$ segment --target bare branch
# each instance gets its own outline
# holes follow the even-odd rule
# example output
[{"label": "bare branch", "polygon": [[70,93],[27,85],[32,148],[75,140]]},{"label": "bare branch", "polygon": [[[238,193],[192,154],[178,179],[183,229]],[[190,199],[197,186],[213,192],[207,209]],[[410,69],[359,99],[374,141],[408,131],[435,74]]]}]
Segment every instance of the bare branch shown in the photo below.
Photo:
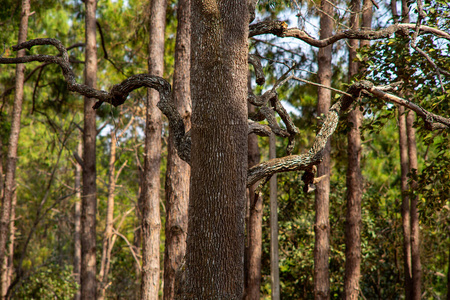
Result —
[{"label": "bare branch", "polygon": [[248,170],[247,186],[251,186],[260,180],[268,177],[276,173],[291,171],[307,170],[311,171],[311,167],[318,164],[322,161],[323,151],[329,138],[334,132],[337,126],[341,112],[346,111],[356,99],[360,97],[361,92],[366,92],[381,100],[394,103],[408,108],[416,112],[418,116],[424,120],[426,129],[430,130],[443,129],[450,129],[450,119],[442,117],[427,111],[420,106],[402,98],[389,94],[374,86],[372,82],[368,81],[360,81],[351,85],[346,92],[330,109],[326,115],[322,127],[316,137],[312,147],[306,154],[286,156],[286,157],[272,159],[261,163],[253,167]]},{"label": "bare branch", "polygon": [[[416,24],[408,24],[402,23],[394,24],[386,28],[375,31],[373,30],[352,30],[350,29],[339,32],[328,38],[320,40],[316,39],[308,34],[304,31],[298,28],[289,28],[285,22],[279,21],[264,21],[250,26],[249,37],[265,34],[272,34],[281,37],[292,37],[297,38],[309,44],[309,45],[321,48],[332,44],[342,39],[349,39],[372,40],[380,39],[389,37],[394,33],[400,30],[413,30],[416,28]],[[450,40],[450,34],[436,28],[420,25],[419,30],[424,33],[430,33],[443,38]]]},{"label": "bare branch", "polygon": [[61,68],[68,86],[68,90],[76,92],[84,96],[100,100],[95,104],[94,109],[98,109],[103,102],[109,103],[115,106],[122,105],[132,91],[141,87],[145,87],[152,88],[158,91],[160,95],[160,101],[157,105],[160,110],[166,115],[169,121],[169,125],[174,132],[175,144],[178,151],[178,155],[184,160],[189,163],[191,142],[189,134],[185,132],[184,123],[179,113],[175,108],[170,101],[171,86],[166,80],[160,77],[147,74],[140,74],[131,76],[119,84],[114,85],[109,92],[95,89],[83,84],[78,84],[75,79],[75,75],[69,64],[69,59],[67,51],[59,40],[48,38],[42,39],[34,39],[13,47],[15,51],[22,49],[30,49],[34,46],[39,45],[51,45],[57,48],[61,57],[46,55],[34,55],[15,58],[0,58],[0,64],[9,64],[26,63],[35,61],[58,64]]}]

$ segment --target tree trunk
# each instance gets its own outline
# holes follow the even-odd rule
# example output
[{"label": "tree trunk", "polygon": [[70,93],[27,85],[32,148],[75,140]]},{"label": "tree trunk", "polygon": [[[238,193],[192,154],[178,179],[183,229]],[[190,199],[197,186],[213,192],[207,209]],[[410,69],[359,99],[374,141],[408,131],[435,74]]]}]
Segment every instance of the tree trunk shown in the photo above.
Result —
[{"label": "tree trunk", "polygon": [[184,287],[184,299],[242,299],[244,276],[243,262],[244,258],[244,230],[247,166],[247,109],[248,35],[248,6],[245,1],[231,0],[213,0],[203,1],[193,0],[191,7],[192,12],[191,65],[191,90],[193,102],[191,166],[191,182],[186,259],[186,281]]},{"label": "tree trunk", "polygon": [[[420,256],[420,235],[418,205],[418,196],[412,196],[410,205],[411,237],[411,260],[412,282],[411,299],[416,300],[421,299],[421,278],[422,274]],[[413,111],[409,111],[406,118],[406,128],[408,141],[409,168],[411,173],[417,172],[418,167],[416,142],[415,135],[415,130],[413,126],[415,115]],[[412,181],[410,188],[414,191],[417,187],[417,182]]]},{"label": "tree trunk", "polygon": [[[176,153],[172,130],[169,130],[169,136],[166,181],[165,185],[166,199],[166,218],[165,233],[166,237],[165,244],[164,271],[164,299],[169,300],[174,299],[175,295],[175,275],[185,256],[188,219],[189,185],[190,183],[190,167],[187,163],[180,159]],[[177,15],[178,20],[177,35],[175,49],[175,66],[173,84],[173,102],[183,119],[187,131],[190,127],[191,104],[190,93],[190,0],[181,0],[178,2]]]},{"label": "tree trunk", "polygon": [[[271,296],[273,300],[280,300],[280,289],[279,268],[278,233],[278,223],[277,200],[277,175],[273,174],[270,180],[270,244],[271,286]],[[276,158],[276,137],[273,133],[270,135],[269,150],[269,159],[273,159]]]},{"label": "tree trunk", "polygon": [[411,242],[410,235],[411,237],[410,205],[410,197],[406,194],[408,190],[407,175],[409,173],[408,152],[408,147],[406,127],[405,108],[400,106],[398,111],[399,115],[398,119],[399,139],[400,158],[401,168],[401,181],[402,203],[401,209],[403,233],[404,237],[403,249],[404,255],[404,267],[405,289],[405,299],[411,299],[412,282],[411,265]]},{"label": "tree trunk", "polygon": [[[314,297],[316,300],[321,299],[330,299],[329,260],[330,243],[329,210],[330,176],[330,165],[331,161],[330,157],[331,147],[330,141],[328,141],[325,147],[322,161],[317,170],[317,177],[327,175],[317,185],[315,193],[315,224],[314,228],[315,232],[314,265]],[[319,48],[318,59],[318,83],[327,86],[331,86],[332,68],[331,60],[332,58],[332,45],[324,48]],[[325,39],[332,35],[333,23],[333,7],[332,2],[325,1],[321,1],[320,38]],[[331,92],[329,89],[318,87],[317,113],[317,117],[327,113],[331,103]]]},{"label": "tree trunk", "polygon": [[[0,274],[1,290],[2,299],[6,293],[6,290],[3,291],[4,283],[7,279],[7,272],[3,269],[4,265],[7,242],[11,219],[11,215],[12,203],[15,191],[15,175],[17,159],[17,150],[19,138],[24,88],[24,78],[25,64],[17,64],[16,68],[15,89],[15,94],[14,101],[11,124],[11,129],[8,146],[5,173],[5,179],[2,202],[0,220],[0,263],[2,267]],[[28,20],[30,9],[30,5],[29,0],[22,0],[21,20],[19,29],[18,44],[26,41],[28,28]],[[21,57],[25,56],[25,50],[19,50],[17,56]]]},{"label": "tree trunk", "polygon": [[[360,168],[361,148],[360,130],[362,114],[358,108],[349,113],[348,120],[350,128],[348,135],[348,159],[347,182],[347,208],[345,230],[345,239],[346,249],[345,254],[346,258],[344,284],[344,295],[346,300],[354,300],[358,299],[360,289],[359,285],[360,275],[361,253],[361,219],[362,177]],[[358,72],[358,65],[354,60],[356,57],[356,51],[358,47],[358,40],[349,40],[349,79],[352,79]],[[360,4],[359,0],[352,0],[350,4],[351,15],[350,20],[350,27],[353,29],[359,29],[359,18]]]},{"label": "tree trunk", "polygon": [[[94,98],[84,98],[84,120],[83,141],[84,139],[82,177],[83,183],[81,213],[81,243],[82,249],[81,272],[81,299],[96,299],[96,214],[97,210],[96,177],[96,114],[93,108],[96,101]],[[96,0],[85,0],[86,11],[85,22],[85,34],[86,38],[85,55],[85,84],[91,87],[95,87],[97,78],[97,57],[96,34]]]},{"label": "tree trunk", "polygon": [[[145,140],[144,169],[143,203],[142,220],[142,239],[143,237],[142,258],[141,299],[148,300],[158,298],[160,269],[160,230],[161,226],[160,213],[160,171],[161,149],[161,136],[162,130],[161,111],[155,106],[159,100],[159,94],[156,90],[148,89],[147,98]],[[159,76],[163,76],[164,58],[164,38],[167,0],[150,0],[150,14],[149,35],[150,39],[149,48],[149,61],[148,59],[149,74]]]},{"label": "tree trunk", "polygon": [[105,295],[108,283],[108,276],[110,264],[110,259],[112,247],[113,226],[114,212],[114,202],[116,182],[115,177],[116,148],[116,136],[114,131],[112,130],[110,134],[111,138],[110,145],[109,174],[108,187],[107,208],[105,229],[103,237],[102,248],[102,253],[100,269],[99,274],[99,282],[98,286],[97,299],[101,300],[105,299]]},{"label": "tree trunk", "polygon": [[[245,294],[246,300],[260,300],[261,268],[262,244],[262,227],[263,203],[261,195],[255,192],[258,183],[249,188],[248,196],[249,206],[249,214],[247,226],[247,244],[245,259],[246,257],[246,270]],[[258,137],[254,134],[248,135],[248,168],[252,167],[260,162],[260,153],[258,145]],[[255,112],[255,107],[248,102],[248,112]]]},{"label": "tree trunk", "polygon": [[[75,197],[74,218],[74,268],[75,280],[79,286],[81,281],[80,275],[81,271],[81,240],[80,238],[81,226],[81,180],[82,166],[77,162],[75,165],[75,186],[74,186],[76,193]],[[81,136],[77,148],[77,154],[82,153],[83,149],[82,147]],[[81,294],[79,288],[75,295],[74,300],[80,300]]]}]

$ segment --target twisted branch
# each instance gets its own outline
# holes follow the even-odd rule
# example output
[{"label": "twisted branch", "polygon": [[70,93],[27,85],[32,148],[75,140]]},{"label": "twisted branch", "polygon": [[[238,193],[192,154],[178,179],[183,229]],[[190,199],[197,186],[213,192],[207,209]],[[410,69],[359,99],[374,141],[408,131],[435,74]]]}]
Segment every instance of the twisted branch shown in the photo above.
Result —
[{"label": "twisted branch", "polygon": [[[281,21],[264,21],[250,26],[249,37],[265,34],[272,34],[281,37],[293,37],[301,40],[312,46],[321,48],[332,44],[342,39],[349,39],[372,40],[386,38],[398,31],[403,30],[416,30],[416,24],[408,24],[402,23],[394,24],[386,28],[378,30],[353,30],[351,29],[338,32],[334,35],[328,38],[319,40],[311,36],[304,31],[297,28],[289,28],[285,22]],[[439,37],[450,40],[450,34],[444,31],[428,26],[420,25],[419,28],[420,32],[433,34]]]},{"label": "twisted branch", "polygon": [[103,102],[109,103],[115,106],[122,105],[133,90],[143,87],[152,88],[158,91],[160,95],[160,100],[157,106],[167,117],[169,121],[169,126],[174,130],[175,143],[179,157],[189,163],[190,157],[191,140],[189,134],[185,132],[183,119],[170,101],[171,87],[169,83],[164,79],[160,77],[147,74],[140,74],[131,76],[120,83],[113,86],[109,92],[92,88],[86,85],[77,83],[75,75],[70,66],[67,50],[59,40],[50,38],[44,38],[40,39],[34,39],[12,47],[15,52],[21,49],[30,49],[34,46],[41,45],[52,45],[58,50],[60,56],[42,55],[33,55],[16,58],[4,58],[0,57],[0,64],[9,64],[26,63],[36,61],[48,63],[55,63],[60,66],[64,77],[67,83],[69,91],[73,91],[85,96],[100,100],[92,107],[95,109],[99,108]]}]

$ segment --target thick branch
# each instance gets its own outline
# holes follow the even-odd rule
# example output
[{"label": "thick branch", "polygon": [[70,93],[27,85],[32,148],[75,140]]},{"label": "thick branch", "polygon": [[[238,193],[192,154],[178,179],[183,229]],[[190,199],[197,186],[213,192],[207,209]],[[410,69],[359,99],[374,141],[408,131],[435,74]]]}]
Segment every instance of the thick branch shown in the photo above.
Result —
[{"label": "thick branch", "polygon": [[[392,25],[386,28],[375,31],[373,30],[353,30],[351,29],[339,32],[328,38],[320,40],[316,39],[308,34],[304,31],[297,28],[289,28],[285,22],[279,21],[264,21],[250,26],[249,37],[265,34],[272,34],[281,37],[292,37],[297,38],[309,44],[309,45],[322,48],[332,44],[342,39],[349,39],[372,40],[386,38],[398,31],[407,29],[412,30],[416,29],[416,24],[407,24],[401,23]],[[450,34],[441,30],[432,27],[420,25],[419,28],[422,33],[430,33],[443,38],[450,40]]]},{"label": "thick branch", "polygon": [[372,82],[368,81],[359,81],[350,86],[346,93],[331,107],[326,116],[322,127],[316,137],[313,145],[309,151],[305,154],[288,156],[274,159],[261,163],[253,167],[248,170],[247,186],[251,186],[260,180],[276,173],[291,171],[307,170],[321,162],[325,146],[329,138],[334,132],[337,126],[341,112],[345,112],[359,96],[362,91],[370,93],[375,97],[381,100],[395,103],[408,108],[416,112],[418,116],[423,119],[428,130],[445,129],[450,129],[450,119],[442,117],[427,111],[420,106],[402,98],[384,92],[380,89],[374,86]]},{"label": "thick branch", "polygon": [[265,82],[265,78],[262,65],[260,59],[255,55],[249,54],[248,57],[248,62],[254,67],[256,79],[256,83],[259,85],[263,85]]},{"label": "thick branch", "polygon": [[169,121],[169,126],[174,130],[175,143],[179,157],[188,162],[190,161],[190,148],[191,142],[189,133],[185,133],[184,123],[180,115],[170,101],[171,86],[166,80],[160,77],[147,74],[142,74],[134,75],[126,79],[121,83],[113,86],[110,92],[95,89],[83,84],[78,84],[75,79],[75,75],[69,64],[69,59],[67,51],[61,42],[56,39],[45,38],[31,40],[13,47],[15,51],[22,49],[29,49],[37,45],[53,45],[59,52],[61,56],[41,55],[34,55],[16,58],[0,58],[0,64],[9,64],[26,63],[35,61],[58,64],[61,68],[69,89],[82,95],[100,100],[95,104],[94,109],[98,108],[104,102],[117,106],[123,104],[132,91],[141,87],[146,87],[156,89],[160,94],[160,101],[157,106],[167,117]]}]

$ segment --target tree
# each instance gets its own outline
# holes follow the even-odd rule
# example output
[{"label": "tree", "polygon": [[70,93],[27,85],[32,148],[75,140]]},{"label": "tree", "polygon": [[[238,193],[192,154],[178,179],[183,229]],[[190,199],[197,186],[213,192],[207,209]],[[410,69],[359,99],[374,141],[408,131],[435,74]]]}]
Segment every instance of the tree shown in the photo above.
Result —
[{"label": "tree", "polygon": [[[186,247],[187,228],[190,174],[190,166],[184,161],[177,156],[174,140],[174,132],[169,127],[169,135],[167,165],[165,189],[166,197],[165,251],[164,260],[164,299],[174,299],[176,291],[176,272],[181,266],[185,255]],[[190,20],[190,0],[181,0],[178,2],[177,15],[178,24],[175,51],[175,60],[173,86],[173,102],[180,114],[188,131],[190,128],[191,103],[190,92],[190,33],[191,29]]]},{"label": "tree", "polygon": [[[349,300],[354,300],[358,299],[360,290],[359,286],[361,257],[361,212],[362,190],[362,178],[360,165],[361,155],[361,146],[360,129],[362,121],[362,113],[358,108],[349,113],[348,120],[350,128],[348,135],[348,158],[347,181],[347,204],[345,238],[346,248],[345,278],[344,285],[344,299]],[[349,71],[348,73],[349,81],[353,79],[358,73],[359,64],[355,62],[356,52],[359,47],[359,40],[353,39],[349,39]],[[359,28],[359,22],[360,0],[352,0],[350,6],[350,28],[355,29]]]},{"label": "tree", "polygon": [[[8,149],[6,161],[5,179],[4,183],[1,212],[0,219],[0,262],[2,270],[0,271],[1,295],[2,299],[6,296],[5,283],[8,279],[8,268],[4,269],[5,267],[4,261],[7,248],[7,241],[9,236],[11,217],[15,215],[12,211],[14,208],[13,201],[15,190],[15,177],[17,158],[17,147],[19,139],[21,118],[23,100],[24,84],[24,77],[25,65],[19,63],[16,68],[15,93],[10,135],[8,145]],[[21,19],[20,23],[18,43],[26,42],[28,29],[28,19],[30,12],[30,4],[29,0],[23,0],[21,10]],[[17,57],[21,57],[25,56],[25,49],[18,52]]]},{"label": "tree", "polygon": [[[158,92],[149,88],[147,96],[145,138],[144,171],[144,175],[142,218],[142,253],[143,257],[142,262],[141,295],[141,299],[156,299],[159,291],[160,241],[160,230],[161,226],[160,215],[160,201],[159,197],[160,183],[161,137],[162,126],[161,113],[157,108],[158,96]],[[163,76],[164,48],[164,38],[167,0],[150,0],[150,34],[148,67],[149,73],[158,76]]]},{"label": "tree", "polygon": [[[85,96],[84,101],[83,155],[82,182],[81,225],[81,247],[82,251],[81,258],[81,299],[95,299],[96,295],[96,224],[97,202],[96,171],[96,138],[97,134],[96,121],[96,112],[91,109],[95,103],[95,99],[91,97]],[[85,36],[86,40],[85,55],[85,84],[92,88],[96,88],[97,74],[97,56],[96,33],[96,14],[97,0],[85,0],[86,15],[85,20]]]},{"label": "tree", "polygon": [[[317,188],[315,192],[315,208],[316,216],[314,228],[315,234],[314,267],[314,289],[315,299],[330,299],[329,261],[330,243],[329,205],[330,183],[330,174],[331,160],[330,155],[332,143],[328,142],[324,150],[324,155],[322,163],[318,165],[317,172],[318,177],[324,176],[322,180],[317,184]],[[331,87],[332,69],[332,46],[328,46],[320,49],[318,55],[318,83],[327,87]],[[334,14],[332,2],[325,1],[321,1],[320,38],[324,39],[332,36],[333,24],[332,15]],[[323,87],[318,87],[317,98],[317,115],[319,118],[322,114],[326,114],[331,104],[331,90]]]}]

